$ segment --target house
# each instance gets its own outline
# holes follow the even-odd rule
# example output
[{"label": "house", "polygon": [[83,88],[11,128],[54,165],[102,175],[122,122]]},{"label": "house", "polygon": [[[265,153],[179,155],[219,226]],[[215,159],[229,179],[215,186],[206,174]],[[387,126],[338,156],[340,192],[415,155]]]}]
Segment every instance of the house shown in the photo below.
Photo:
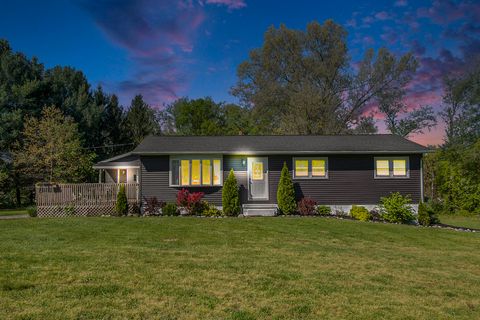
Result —
[{"label": "house", "polygon": [[282,166],[286,163],[292,176],[298,201],[303,197],[309,197],[321,204],[346,211],[353,205],[362,205],[373,209],[382,197],[397,191],[405,195],[410,195],[414,204],[418,204],[423,197],[422,155],[428,151],[425,147],[399,136],[387,134],[370,135],[280,136],[149,136],[131,152],[98,163],[93,167],[100,170],[100,182],[127,183],[139,183],[141,198],[156,197],[161,201],[174,202],[178,191],[184,188],[205,193],[204,199],[217,206],[222,206],[222,185],[230,170],[234,170],[239,185],[242,208],[245,215],[272,215],[276,209],[276,194]]}]

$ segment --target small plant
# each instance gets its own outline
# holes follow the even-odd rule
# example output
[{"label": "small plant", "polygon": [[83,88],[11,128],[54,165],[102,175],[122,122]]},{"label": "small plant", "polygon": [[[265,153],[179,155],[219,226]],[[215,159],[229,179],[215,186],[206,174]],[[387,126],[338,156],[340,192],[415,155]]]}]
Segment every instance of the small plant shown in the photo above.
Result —
[{"label": "small plant", "polygon": [[232,216],[237,216],[240,212],[240,206],[238,184],[232,168],[224,184],[222,191],[222,201],[223,211],[225,215]]},{"label": "small plant", "polygon": [[316,201],[308,197],[303,197],[298,203],[298,212],[301,213],[299,214],[304,216],[309,215],[315,215],[316,211],[315,205],[316,207]]},{"label": "small plant", "polygon": [[212,205],[209,204],[205,202],[205,207],[201,214],[206,217],[215,217],[224,216],[224,213],[217,208],[216,206]]},{"label": "small plant", "polygon": [[161,201],[159,201],[155,196],[153,197],[144,197],[145,205],[144,213],[149,216],[154,215],[159,215],[161,209],[165,206],[165,202]]},{"label": "small plant", "polygon": [[417,217],[419,225],[428,226],[439,222],[437,216],[436,218],[435,212],[432,207],[429,203],[428,203],[423,202],[419,204],[418,211],[418,215]]},{"label": "small plant", "polygon": [[326,215],[331,215],[331,208],[328,206],[324,205],[320,205],[316,207],[316,213],[319,215],[325,216]]},{"label": "small plant", "polygon": [[383,219],[388,222],[395,223],[409,223],[415,220],[413,208],[411,206],[411,200],[409,196],[402,196],[399,192],[395,192],[386,197],[382,197],[380,201],[380,212]]},{"label": "small plant", "polygon": [[365,207],[361,206],[357,206],[353,205],[350,211],[350,215],[354,218],[361,221],[368,221],[372,219],[372,216],[369,211]]},{"label": "small plant", "polygon": [[186,189],[182,188],[178,193],[176,202],[178,206],[182,207],[186,210],[188,215],[198,215],[201,213],[204,206],[202,202],[202,199],[205,193],[201,192],[195,192],[191,193]]},{"label": "small plant", "polygon": [[296,209],[295,192],[292,179],[285,161],[281,173],[281,174],[277,192],[277,199],[278,207],[281,213],[286,215],[293,214]]},{"label": "small plant", "polygon": [[167,216],[175,216],[179,215],[179,213],[177,205],[174,203],[167,203],[162,209],[162,215]]},{"label": "small plant", "polygon": [[118,192],[117,197],[115,209],[116,214],[119,216],[126,215],[128,212],[128,203],[124,185],[121,185]]},{"label": "small plant", "polygon": [[37,217],[37,208],[34,206],[30,206],[26,208],[26,210],[29,216],[32,217]]}]

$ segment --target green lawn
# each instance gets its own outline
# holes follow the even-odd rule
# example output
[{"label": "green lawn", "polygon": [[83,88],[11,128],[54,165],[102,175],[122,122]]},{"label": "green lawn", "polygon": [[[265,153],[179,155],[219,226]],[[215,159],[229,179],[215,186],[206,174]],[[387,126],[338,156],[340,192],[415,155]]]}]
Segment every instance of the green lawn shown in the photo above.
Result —
[{"label": "green lawn", "polygon": [[28,214],[28,213],[26,209],[0,209],[0,216],[4,216],[19,215],[23,215]]},{"label": "green lawn", "polygon": [[171,217],[167,218],[89,218],[0,220],[0,319],[152,319],[423,319],[480,319],[480,234],[437,229],[320,218],[238,218],[220,219]]},{"label": "green lawn", "polygon": [[455,215],[440,215],[439,218],[441,223],[447,224],[449,225],[462,227],[480,229],[480,216],[478,215],[467,216]]}]

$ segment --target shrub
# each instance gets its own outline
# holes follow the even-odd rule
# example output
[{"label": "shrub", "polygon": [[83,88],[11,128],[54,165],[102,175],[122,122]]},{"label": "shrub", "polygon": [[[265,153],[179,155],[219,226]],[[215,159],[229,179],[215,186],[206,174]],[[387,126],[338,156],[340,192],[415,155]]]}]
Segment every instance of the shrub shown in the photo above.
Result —
[{"label": "shrub", "polygon": [[118,216],[126,215],[128,212],[128,203],[125,190],[125,186],[121,185],[118,192],[116,202],[115,211]]},{"label": "shrub", "polygon": [[354,218],[361,221],[367,221],[372,219],[372,216],[369,211],[365,207],[361,206],[357,206],[353,205],[350,211],[350,215]]},{"label": "shrub", "polygon": [[144,211],[145,215],[157,215],[159,214],[159,210],[163,208],[164,207],[166,203],[162,201],[159,201],[155,196],[153,197],[144,197],[145,204],[145,208]]},{"label": "shrub", "polygon": [[240,206],[238,184],[232,168],[224,184],[222,191],[222,201],[223,211],[225,215],[232,216],[237,216],[240,212]]},{"label": "shrub", "polygon": [[316,213],[319,215],[330,215],[331,213],[331,208],[328,206],[324,205],[320,205],[316,207]]},{"label": "shrub", "polygon": [[177,216],[179,213],[177,205],[174,203],[167,203],[162,209],[162,215],[167,216]]},{"label": "shrub", "polygon": [[413,213],[413,209],[410,204],[411,200],[409,196],[402,196],[399,192],[395,192],[386,197],[382,197],[380,201],[380,211],[382,218],[388,222],[395,223],[408,223],[412,222],[415,218]]},{"label": "shrub", "polygon": [[419,204],[418,211],[418,215],[417,217],[419,225],[428,226],[439,222],[437,217],[436,216],[432,206],[428,203],[423,202]]},{"label": "shrub", "polygon": [[178,193],[176,202],[178,206],[184,207],[188,215],[197,215],[201,213],[204,206],[202,199],[205,193],[201,192],[195,192],[191,193],[186,189],[182,188]]},{"label": "shrub", "polygon": [[224,214],[221,210],[217,209],[216,206],[208,204],[209,203],[204,202],[205,206],[205,207],[201,214],[206,217],[216,217],[223,216]]},{"label": "shrub", "polygon": [[279,183],[277,193],[277,199],[278,207],[281,213],[286,214],[290,214],[294,213],[296,209],[295,192],[293,184],[286,162],[285,161],[282,169]]},{"label": "shrub", "polygon": [[315,215],[316,211],[315,205],[316,207],[316,201],[308,197],[303,197],[298,203],[298,212],[302,215]]},{"label": "shrub", "polygon": [[30,206],[26,208],[26,210],[29,216],[32,217],[37,217],[37,208],[34,206]]}]

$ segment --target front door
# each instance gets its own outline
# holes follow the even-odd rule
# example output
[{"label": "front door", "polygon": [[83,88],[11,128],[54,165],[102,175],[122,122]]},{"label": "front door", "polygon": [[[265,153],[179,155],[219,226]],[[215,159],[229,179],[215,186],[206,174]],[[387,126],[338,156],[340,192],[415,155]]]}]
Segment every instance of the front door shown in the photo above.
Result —
[{"label": "front door", "polygon": [[268,189],[268,157],[248,157],[248,186],[249,200],[269,200]]}]

